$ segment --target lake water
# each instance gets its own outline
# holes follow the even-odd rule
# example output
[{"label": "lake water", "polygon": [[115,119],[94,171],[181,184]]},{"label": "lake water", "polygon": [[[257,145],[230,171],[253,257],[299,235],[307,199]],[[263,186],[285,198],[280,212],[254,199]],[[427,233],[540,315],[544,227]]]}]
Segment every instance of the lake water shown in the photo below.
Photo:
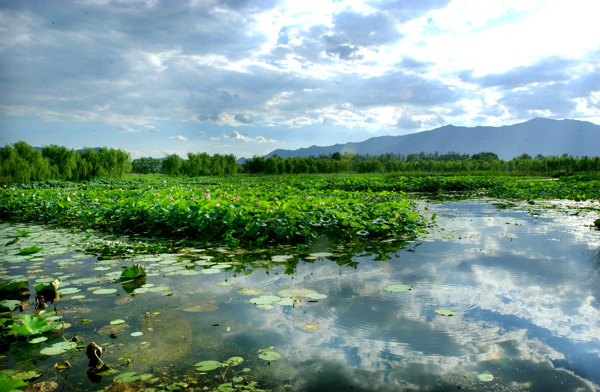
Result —
[{"label": "lake water", "polygon": [[[40,354],[40,350],[62,340],[59,330],[47,333],[48,341],[34,344],[2,338],[0,370],[35,370],[43,374],[30,384],[56,379],[64,390],[101,390],[126,373],[136,386],[157,390],[177,382],[211,389],[235,376],[258,382],[258,387],[294,391],[596,391],[600,383],[600,232],[590,227],[598,212],[557,204],[553,209],[525,204],[508,208],[484,201],[436,202],[420,201],[427,214],[436,213],[437,226],[416,242],[386,244],[388,252],[348,254],[345,249],[323,247],[299,252],[285,247],[248,251],[224,248],[188,249],[185,255],[168,254],[132,257],[124,260],[102,260],[74,251],[74,246],[99,237],[66,230],[41,230],[40,226],[0,224],[3,246],[18,227],[34,232],[2,250],[1,281],[27,276],[32,286],[59,277],[64,294],[56,303],[66,327],[64,337],[82,336],[85,345],[93,341],[107,350],[101,358],[117,372],[101,377],[88,377],[86,352],[69,351],[51,356]],[[245,359],[241,365],[200,372],[194,364],[209,360],[223,362],[236,355]],[[116,281],[124,268],[136,263],[142,263],[149,275],[130,283]],[[45,250],[28,257],[14,255],[26,245],[42,245]],[[413,289],[400,293],[383,290],[392,283],[410,285]],[[72,368],[58,373],[52,366],[68,360]],[[257,355],[276,352],[282,357],[268,362]],[[436,309],[451,309],[453,316],[437,315]]]}]

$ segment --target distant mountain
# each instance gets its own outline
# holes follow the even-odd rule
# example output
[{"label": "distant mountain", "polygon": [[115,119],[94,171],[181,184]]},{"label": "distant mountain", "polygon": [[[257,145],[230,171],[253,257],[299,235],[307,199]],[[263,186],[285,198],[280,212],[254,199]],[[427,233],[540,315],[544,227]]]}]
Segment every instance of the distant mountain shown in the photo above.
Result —
[{"label": "distant mountain", "polygon": [[568,154],[574,156],[600,156],[600,126],[586,121],[570,120],[556,120],[537,118],[524,122],[508,126],[492,127],[488,126],[468,127],[460,127],[449,125],[432,130],[399,136],[390,136],[374,137],[362,142],[331,145],[333,146],[313,146],[296,150],[277,149],[266,155],[268,157],[276,155],[284,158],[328,155],[337,152],[350,152],[362,155],[379,155],[387,153],[401,154],[405,155],[419,152],[444,154],[450,152],[470,155],[482,152],[492,152],[498,155],[500,159],[508,160],[526,153],[533,157],[540,153],[544,156]]}]

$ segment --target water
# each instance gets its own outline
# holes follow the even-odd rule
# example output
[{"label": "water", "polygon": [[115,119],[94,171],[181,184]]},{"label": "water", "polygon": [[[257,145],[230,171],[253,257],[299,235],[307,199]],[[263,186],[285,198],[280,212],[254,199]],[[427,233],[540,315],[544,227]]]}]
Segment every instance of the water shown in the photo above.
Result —
[{"label": "water", "polygon": [[[72,251],[65,238],[76,244],[84,234],[62,231],[50,239],[44,237],[26,238],[4,251],[2,279],[25,274],[32,283],[41,277],[63,277],[62,287],[80,287],[82,298],[65,295],[58,302],[63,320],[72,325],[63,332],[68,339],[75,334],[105,347],[104,360],[119,372],[92,381],[86,376],[87,362],[84,353],[70,352],[56,356],[40,356],[40,349],[61,340],[59,331],[51,333],[49,341],[34,345],[5,339],[1,347],[7,357],[0,359],[2,369],[39,369],[45,373],[31,383],[54,379],[53,364],[69,360],[72,368],[60,373],[65,390],[99,390],[109,385],[122,372],[135,372],[145,379],[134,381],[137,386],[157,389],[178,382],[211,389],[223,381],[223,368],[206,372],[197,371],[193,364],[207,360],[225,361],[232,356],[244,357],[243,365],[231,368],[224,376],[228,381],[245,366],[251,371],[236,374],[273,390],[318,391],[478,390],[485,391],[595,391],[600,383],[600,276],[599,263],[600,233],[589,227],[598,213],[560,204],[550,209],[525,204],[508,210],[483,201],[434,203],[422,201],[429,213],[436,213],[438,226],[420,240],[379,256],[366,253],[344,256],[341,249],[328,250],[331,254],[294,253],[287,264],[274,257],[290,254],[286,248],[246,252],[235,249],[194,249],[186,256],[131,257],[146,267],[149,276],[129,285],[113,281],[132,260],[99,260]],[[273,304],[271,309],[260,309],[248,300],[265,295],[286,296],[285,289],[309,289],[321,295],[311,299],[296,291],[294,306]],[[55,244],[43,247],[59,250],[30,261],[12,255],[19,246],[41,240]],[[269,363],[258,358],[258,350],[271,348],[282,357]],[[397,283],[412,285],[411,291],[400,293],[385,292],[384,287]],[[228,267],[209,274],[198,274],[214,263]],[[242,295],[237,291],[243,288],[261,289],[261,295]],[[435,314],[439,307],[453,310],[451,318]],[[114,294],[92,294],[102,288],[117,288]],[[491,374],[494,380],[485,382],[478,379],[479,374]],[[110,320],[123,319],[125,324],[110,327]],[[9,233],[15,227],[4,223],[2,233]],[[97,277],[95,282],[76,281],[82,277]]]}]

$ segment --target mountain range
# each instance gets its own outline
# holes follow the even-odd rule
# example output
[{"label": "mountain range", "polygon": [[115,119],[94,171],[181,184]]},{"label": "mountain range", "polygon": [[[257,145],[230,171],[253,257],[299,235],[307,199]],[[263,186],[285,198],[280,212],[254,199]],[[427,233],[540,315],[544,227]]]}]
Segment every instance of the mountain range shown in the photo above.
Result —
[{"label": "mountain range", "polygon": [[428,131],[398,136],[388,136],[374,137],[361,142],[338,144],[327,146],[314,146],[293,150],[277,149],[266,155],[267,158],[276,155],[283,158],[328,155],[337,152],[343,153],[348,152],[361,155],[368,154],[374,156],[389,153],[406,155],[419,152],[444,154],[450,152],[473,155],[482,152],[494,152],[500,159],[508,160],[526,153],[533,157],[539,154],[544,156],[568,154],[577,157],[586,156],[591,157],[600,156],[600,126],[589,122],[576,120],[557,120],[536,118],[525,122],[507,126],[491,127],[492,126],[463,127],[448,125]]}]

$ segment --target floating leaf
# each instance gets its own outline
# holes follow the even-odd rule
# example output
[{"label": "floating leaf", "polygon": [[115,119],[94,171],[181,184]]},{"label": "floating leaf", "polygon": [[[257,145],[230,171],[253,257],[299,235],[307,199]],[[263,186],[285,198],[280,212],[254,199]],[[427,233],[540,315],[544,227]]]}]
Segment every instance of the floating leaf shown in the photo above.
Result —
[{"label": "floating leaf", "polygon": [[307,322],[305,323],[300,325],[301,328],[308,331],[314,331],[320,329],[320,325],[318,323],[312,322]]},{"label": "floating leaf", "polygon": [[68,288],[63,288],[58,290],[58,293],[62,295],[68,295],[77,293],[81,291],[79,288],[73,287],[66,287]]},{"label": "floating leaf", "polygon": [[318,293],[311,293],[304,296],[310,299],[316,300],[328,298],[326,294]]},{"label": "floating leaf", "polygon": [[266,296],[256,297],[249,300],[249,302],[250,302],[256,305],[266,305],[274,303],[282,299],[281,298],[281,297],[270,295]]},{"label": "floating leaf", "polygon": [[492,374],[486,373],[482,373],[477,376],[477,377],[480,381],[487,382],[492,381],[494,378]]},{"label": "floating leaf", "polygon": [[0,301],[0,311],[3,311],[8,310],[12,311],[21,304],[21,301],[17,300],[11,300],[8,299]]},{"label": "floating leaf", "polygon": [[20,372],[10,377],[13,379],[27,380],[31,380],[39,377],[43,374],[42,373],[38,373],[32,370],[33,371],[26,371]]},{"label": "floating leaf", "polygon": [[220,384],[217,389],[222,392],[235,392],[239,390],[238,388],[232,386],[231,383],[222,383],[224,384]]},{"label": "floating leaf", "polygon": [[238,356],[236,356],[228,359],[226,362],[229,366],[236,366],[242,363],[243,362],[243,358]]},{"label": "floating leaf", "polygon": [[112,294],[117,292],[117,289],[99,289],[94,291],[93,290],[93,294],[103,295]]},{"label": "floating leaf", "polygon": [[50,284],[47,284],[41,283],[35,286],[35,291],[38,292],[57,292],[59,286],[61,282],[61,279],[57,278],[50,282]]},{"label": "floating leaf", "polygon": [[318,294],[315,290],[304,288],[293,288],[289,289],[285,289],[278,292],[278,295],[282,297],[306,297],[310,295]]},{"label": "floating leaf", "polygon": [[0,283],[0,292],[17,292],[28,288],[29,286],[29,281],[25,280],[21,281],[15,281],[4,283]]},{"label": "floating leaf", "polygon": [[141,332],[137,331],[139,332],[134,332],[129,335],[135,337],[136,337],[144,335],[143,334],[143,332]]},{"label": "floating leaf", "polygon": [[455,314],[452,310],[443,308],[440,308],[435,310],[435,313],[442,316],[452,316]]},{"label": "floating leaf", "polygon": [[28,255],[36,253],[43,250],[44,249],[42,247],[34,246],[31,247],[23,248],[19,250],[19,254],[22,255]]},{"label": "floating leaf", "polygon": [[49,339],[45,336],[41,336],[32,339],[28,341],[28,343],[33,344],[35,344],[43,342]]},{"label": "floating leaf", "polygon": [[188,312],[211,312],[216,310],[219,308],[215,305],[211,304],[202,304],[187,308],[182,309],[183,311]]},{"label": "floating leaf", "polygon": [[121,319],[114,319],[110,321],[110,324],[113,325],[120,325],[125,323],[125,320]]},{"label": "floating leaf", "polygon": [[249,288],[242,288],[237,291],[238,293],[239,294],[249,296],[253,296],[261,294],[263,291],[259,289]]},{"label": "floating leaf", "polygon": [[412,286],[403,284],[393,284],[385,287],[384,290],[390,292],[400,293],[412,290]]},{"label": "floating leaf", "polygon": [[259,350],[259,354],[258,357],[263,360],[268,361],[273,361],[277,360],[281,358],[281,355],[271,349],[265,349],[263,350]]},{"label": "floating leaf", "polygon": [[127,383],[139,380],[139,376],[137,372],[126,372],[120,374],[113,378],[113,382],[118,383]]},{"label": "floating leaf", "polygon": [[8,246],[13,244],[19,241],[20,237],[17,237],[13,239],[12,240],[5,244],[5,246]]},{"label": "floating leaf", "polygon": [[75,348],[78,344],[75,342],[66,342],[62,342],[56,343],[51,346],[45,348],[40,351],[41,354],[46,355],[58,355]]},{"label": "floating leaf", "polygon": [[281,306],[293,306],[294,304],[294,298],[283,298],[276,302],[276,303]]},{"label": "floating leaf", "polygon": [[202,371],[210,371],[218,368],[222,366],[220,362],[212,360],[209,360],[205,361],[199,362],[195,364],[197,370]]}]

